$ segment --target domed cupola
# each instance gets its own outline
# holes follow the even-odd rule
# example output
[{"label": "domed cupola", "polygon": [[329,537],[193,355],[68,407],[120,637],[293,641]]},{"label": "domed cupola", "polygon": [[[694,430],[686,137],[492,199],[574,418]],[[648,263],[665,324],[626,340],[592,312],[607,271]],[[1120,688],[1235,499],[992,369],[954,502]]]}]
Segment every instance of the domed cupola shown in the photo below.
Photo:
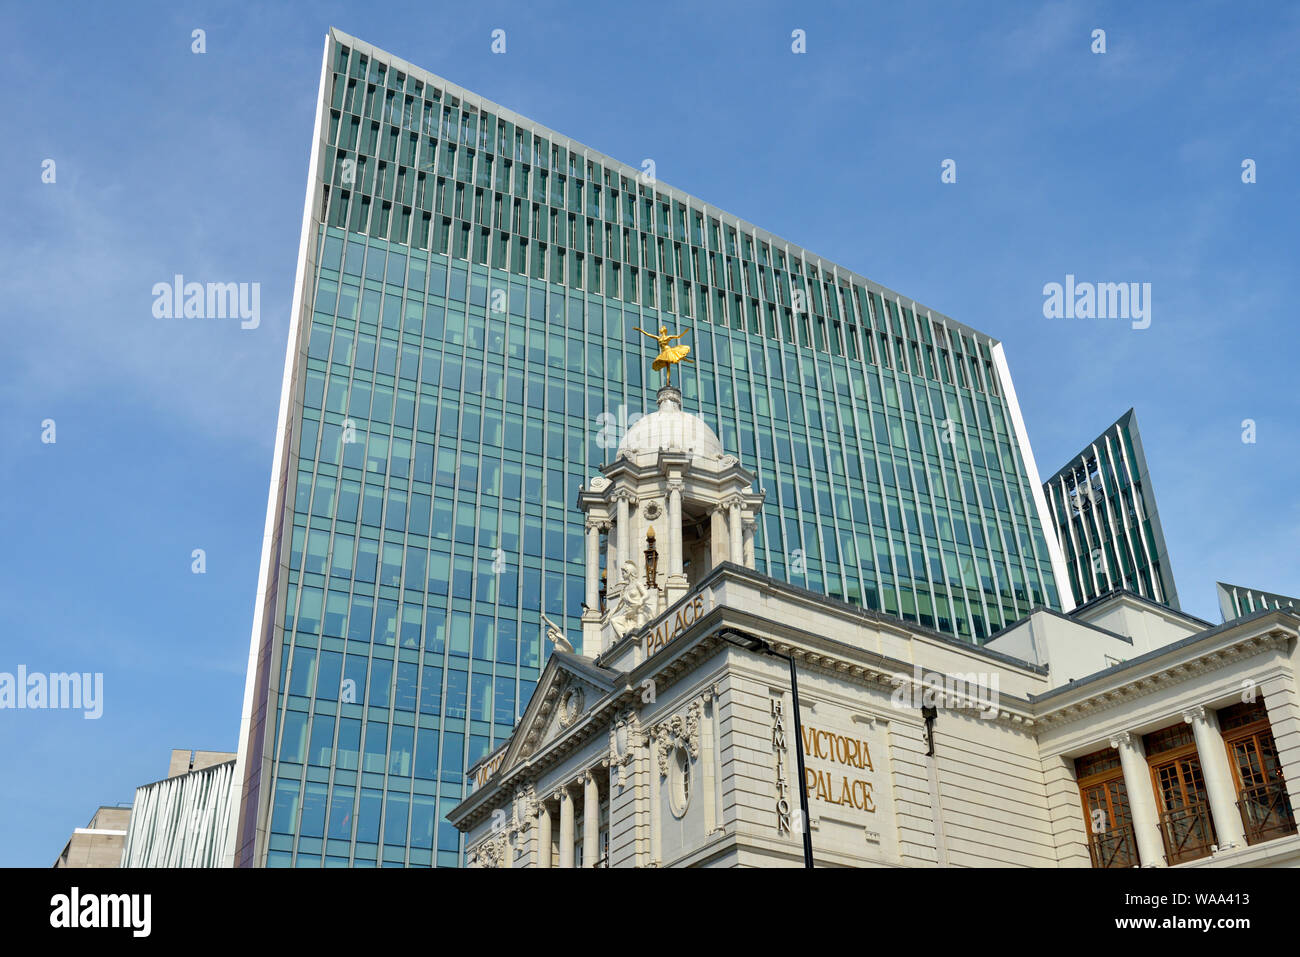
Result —
[{"label": "domed cupola", "polygon": [[[657,410],[638,419],[621,439],[613,460],[588,481],[579,494],[577,504],[586,517],[586,597],[583,616],[583,654],[594,657],[642,629],[682,599],[723,562],[754,568],[754,532],[765,493],[752,489],[756,476],[725,450],[716,433],[699,416],[683,410],[681,391],[667,384],[657,392]],[[670,358],[683,356],[686,346],[674,346]]]},{"label": "domed cupola", "polygon": [[615,459],[625,457],[638,464],[651,464],[661,452],[678,452],[690,455],[693,463],[715,467],[723,460],[724,452],[720,439],[701,418],[683,410],[681,392],[674,387],[665,385],[657,394],[658,410],[640,418],[630,427],[618,446]]}]

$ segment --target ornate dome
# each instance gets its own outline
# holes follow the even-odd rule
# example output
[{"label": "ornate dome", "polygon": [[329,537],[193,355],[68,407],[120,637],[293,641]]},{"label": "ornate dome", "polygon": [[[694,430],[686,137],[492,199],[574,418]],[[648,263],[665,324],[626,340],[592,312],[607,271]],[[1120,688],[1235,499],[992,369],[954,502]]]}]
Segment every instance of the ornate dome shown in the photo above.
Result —
[{"label": "ornate dome", "polygon": [[666,385],[657,393],[658,411],[643,416],[631,426],[619,444],[615,458],[625,455],[634,461],[649,455],[656,455],[662,450],[691,453],[693,461],[717,464],[724,455],[722,443],[710,427],[698,416],[685,412],[682,408],[680,390]]}]

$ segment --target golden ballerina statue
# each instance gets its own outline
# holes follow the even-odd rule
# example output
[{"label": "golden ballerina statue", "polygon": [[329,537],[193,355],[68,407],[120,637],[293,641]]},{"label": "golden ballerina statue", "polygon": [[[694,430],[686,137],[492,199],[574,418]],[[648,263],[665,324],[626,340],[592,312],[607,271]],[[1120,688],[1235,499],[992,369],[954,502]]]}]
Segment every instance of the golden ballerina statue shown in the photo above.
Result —
[{"label": "golden ballerina statue", "polygon": [[680,339],[689,332],[689,328],[678,334],[669,335],[667,327],[661,325],[657,335],[646,331],[637,326],[633,329],[656,340],[661,351],[652,364],[652,371],[665,370],[667,386],[671,386],[671,370],[673,365],[683,361],[694,362],[688,355],[691,347],[684,345],[671,345],[672,341]]}]

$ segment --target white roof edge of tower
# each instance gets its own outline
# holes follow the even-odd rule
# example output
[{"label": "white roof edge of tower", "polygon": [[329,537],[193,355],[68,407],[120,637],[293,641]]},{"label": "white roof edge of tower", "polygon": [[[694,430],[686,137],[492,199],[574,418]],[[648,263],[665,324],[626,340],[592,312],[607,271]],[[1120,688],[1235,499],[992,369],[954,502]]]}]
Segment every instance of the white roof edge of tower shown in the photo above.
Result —
[{"label": "white roof edge of tower", "polygon": [[[1072,473],[1076,467],[1078,459],[1086,457],[1091,447],[1109,435],[1118,435],[1119,427],[1127,424],[1133,432],[1141,433],[1136,420],[1135,408],[1131,407],[1110,424],[1072,456],[1053,474],[1043,484],[1050,484],[1068,473]],[[1142,454],[1142,464],[1146,465],[1145,456]]]},{"label": "white roof edge of tower", "polygon": [[[976,337],[991,348],[1001,341],[988,334],[973,328],[873,280],[682,190],[656,179],[655,189],[693,209],[716,217],[761,240],[795,254],[837,278],[845,278],[881,295],[904,304],[911,303],[915,310],[924,311],[932,319]],[[435,85],[482,110],[486,108],[500,118],[528,127],[534,132],[602,164],[617,169],[632,178],[640,177],[643,170],[600,152],[566,135],[550,128],[372,44],[331,26],[330,37],[369,56],[377,55],[390,65]]]},{"label": "white roof edge of tower", "polygon": [[[227,827],[227,846],[221,866],[237,867],[240,853],[239,837],[244,824],[243,808],[249,797],[244,790],[254,709],[257,705],[258,667],[266,622],[266,597],[274,575],[278,575],[278,555],[272,555],[272,542],[276,540],[276,524],[280,521],[283,504],[279,494],[281,476],[290,466],[288,442],[293,412],[292,394],[298,362],[303,313],[306,307],[304,290],[309,249],[314,231],[312,216],[316,196],[321,184],[320,167],[326,129],[325,116],[331,30],[322,46],[320,73],[302,221],[279,405],[266,517],[259,561],[254,613],[231,792],[230,818]],[[258,864],[260,848],[257,836],[264,808],[259,805],[254,823],[254,865]],[[265,749],[260,757],[265,764],[267,760]],[[259,777],[259,789],[266,782]]]},{"label": "white roof edge of tower", "polygon": [[1075,605],[1064,554],[1057,536],[1056,526],[1046,500],[1027,432],[1002,344],[997,342],[991,348],[993,364],[1000,380],[1011,418],[1011,422],[1018,446],[1025,464],[1026,476],[1047,549],[1061,607],[1066,614],[1072,611]]}]

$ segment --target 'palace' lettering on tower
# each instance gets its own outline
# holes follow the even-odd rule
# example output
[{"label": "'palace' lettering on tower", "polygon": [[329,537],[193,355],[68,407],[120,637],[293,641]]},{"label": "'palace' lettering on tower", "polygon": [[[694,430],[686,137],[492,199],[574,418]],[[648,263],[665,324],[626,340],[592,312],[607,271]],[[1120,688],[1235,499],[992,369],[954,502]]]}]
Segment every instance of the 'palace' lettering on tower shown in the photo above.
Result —
[{"label": "'palace' lettering on tower", "polygon": [[704,610],[703,598],[698,594],[686,601],[685,605],[670,619],[666,618],[651,632],[646,637],[646,647],[645,651],[647,658],[660,650],[703,616]]}]

